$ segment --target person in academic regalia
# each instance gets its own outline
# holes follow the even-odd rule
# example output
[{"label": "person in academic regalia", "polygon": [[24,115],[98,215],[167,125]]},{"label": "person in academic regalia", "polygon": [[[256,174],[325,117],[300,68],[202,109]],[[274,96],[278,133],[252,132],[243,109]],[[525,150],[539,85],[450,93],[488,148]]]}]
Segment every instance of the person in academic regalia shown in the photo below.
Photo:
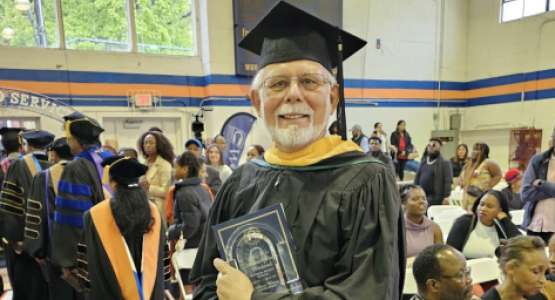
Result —
[{"label": "person in academic regalia", "polygon": [[[259,116],[272,137],[273,143],[262,159],[255,159],[239,167],[224,184],[217,195],[209,216],[190,277],[195,285],[194,299],[244,300],[277,299],[344,299],[348,300],[371,299],[401,299],[405,272],[405,233],[400,199],[393,175],[386,165],[368,157],[357,145],[347,139],[346,134],[342,61],[364,46],[364,41],[305,12],[282,0],[259,22],[238,45],[261,56],[257,74],[253,81],[250,99]],[[283,205],[288,224],[296,247],[297,268],[305,290],[299,294],[261,292],[256,290],[247,276],[221,260],[212,226],[279,203]],[[329,116],[337,110],[339,135],[326,136],[326,132]],[[332,74],[332,68],[337,67],[337,83]]]},{"label": "person in academic regalia", "polygon": [[[43,272],[46,272],[45,276],[48,282],[49,300],[65,300],[80,299],[83,295],[78,295],[74,288],[65,281],[60,278],[61,272],[60,268],[54,267],[51,263],[52,251],[52,231],[54,220],[55,201],[57,193],[57,184],[66,165],[74,158],[67,142],[67,138],[60,138],[54,141],[50,148],[53,153],[53,160],[55,164],[46,170],[38,173],[34,177],[29,191],[25,240],[23,244],[23,250],[33,256],[38,263],[42,265]],[[40,218],[42,222],[35,222],[32,220]],[[33,207],[39,210],[32,210]]]},{"label": "person in academic regalia", "polygon": [[7,156],[0,161],[0,186],[4,180],[8,168],[11,161],[22,157],[22,153],[24,153],[24,145],[20,144],[19,133],[24,129],[18,128],[1,127],[0,130],[0,135],[2,138],[1,140],[4,151]]},{"label": "person in academic regalia", "polygon": [[[4,151],[6,155],[0,162],[0,190],[9,166],[12,161],[22,157],[24,152],[24,145],[19,137],[19,132],[24,130],[20,128],[16,128],[2,127],[0,130],[1,141]],[[3,239],[4,235],[3,226],[3,222],[0,222],[0,242],[3,249],[7,249]],[[0,277],[0,294],[3,294],[4,290],[4,285],[2,277]],[[4,253],[2,253],[2,259],[4,259]]]},{"label": "person in academic regalia", "polygon": [[105,172],[110,175],[105,180],[115,192],[114,197],[98,204],[85,213],[84,217],[85,227],[81,243],[79,247],[79,276],[84,286],[89,292],[88,299],[135,300],[164,300],[164,283],[169,277],[169,249],[166,243],[162,217],[156,206],[148,200],[146,193],[139,184],[139,178],[147,172],[148,168],[132,158],[118,156],[105,159],[102,164],[106,168]]},{"label": "person in academic regalia", "polygon": [[21,158],[15,160],[9,165],[0,195],[0,222],[3,223],[4,236],[8,242],[5,249],[7,268],[13,291],[13,300],[42,299],[48,299],[48,288],[39,264],[27,253],[21,251],[24,238],[29,234],[26,228],[26,215],[28,211],[27,222],[34,223],[41,223],[41,217],[35,214],[41,205],[28,200],[32,180],[35,174],[51,166],[48,160],[46,150],[54,139],[54,135],[46,131],[40,130],[30,130],[19,133],[19,138],[26,140],[28,154]]},{"label": "person in academic regalia", "polygon": [[76,250],[83,231],[83,214],[95,205],[107,198],[111,197],[111,192],[108,185],[102,185],[102,179],[104,172],[101,164],[103,159],[113,155],[108,152],[101,152],[99,136],[104,130],[97,121],[78,112],[65,116],[67,142],[75,158],[72,162],[68,163],[64,169],[58,184],[58,191],[55,202],[53,240],[52,265],[62,268],[64,279],[75,279],[75,267],[77,263],[77,254]]}]

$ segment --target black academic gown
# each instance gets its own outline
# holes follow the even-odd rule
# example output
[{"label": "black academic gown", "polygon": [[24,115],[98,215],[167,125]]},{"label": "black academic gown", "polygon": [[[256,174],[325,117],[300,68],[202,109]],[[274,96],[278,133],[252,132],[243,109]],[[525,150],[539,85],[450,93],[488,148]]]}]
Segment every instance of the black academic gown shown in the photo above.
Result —
[{"label": "black academic gown", "polygon": [[[25,238],[23,246],[23,250],[35,257],[46,261],[46,265],[42,267],[43,271],[48,282],[50,300],[70,300],[83,298],[75,290],[75,289],[60,277],[62,273],[60,268],[55,267],[51,264],[52,250],[51,235],[54,222],[54,217],[56,190],[52,182],[58,182],[62,171],[67,163],[52,166],[48,171],[48,182],[46,182],[47,176],[47,172],[43,171],[36,174],[32,182],[31,188],[29,192],[29,199],[40,203],[39,210],[34,212],[28,208],[28,212]],[[41,223],[33,222],[34,217],[30,216],[29,211],[41,218]],[[29,201],[29,206],[33,203]]]},{"label": "black academic gown", "polygon": [[94,164],[86,158],[78,158],[66,165],[62,175],[58,187],[58,200],[55,207],[55,225],[53,229],[53,248],[56,249],[52,254],[52,264],[58,267],[65,268],[74,268],[77,262],[77,246],[80,241],[83,230],[83,214],[92,207],[108,197],[104,194],[100,177]]},{"label": "black academic gown", "polygon": [[[23,157],[11,162],[9,168],[2,186],[2,191],[0,195],[0,222],[2,222],[5,230],[4,235],[8,242],[5,248],[7,269],[13,291],[13,300],[42,299],[48,299],[48,287],[39,265],[28,253],[24,252],[17,254],[14,250],[13,243],[23,241],[26,221],[27,203],[31,182],[33,178],[30,170]],[[51,166],[45,155],[33,154],[43,170]],[[31,222],[37,222],[36,218]]]},{"label": "black academic gown", "polygon": [[213,265],[213,259],[220,257],[213,232],[211,227],[215,225],[277,203],[282,203],[296,247],[297,265],[300,277],[304,281],[306,289],[301,294],[265,293],[254,291],[251,300],[268,299],[344,299],[348,300],[371,299],[401,299],[405,272],[405,234],[400,199],[393,175],[388,167],[376,161],[345,166],[336,166],[360,160],[368,160],[368,156],[361,152],[348,152],[319,162],[316,166],[325,167],[329,169],[308,171],[304,168],[292,168],[278,169],[249,162],[239,167],[225,183],[215,199],[191,275],[192,280],[196,286],[194,299],[216,299],[216,281],[218,272]]},{"label": "black academic gown", "polygon": [[[85,292],[87,300],[107,299],[114,300],[124,300],[117,278],[99,234],[93,221],[90,213],[86,212],[84,216],[85,224],[85,230],[83,234],[82,242],[79,246],[79,259],[78,270],[81,283],[86,288],[87,292]],[[150,300],[164,300],[164,282],[169,280],[169,247],[165,240],[164,226],[160,226],[160,236],[158,264],[156,271],[156,278],[154,288]],[[142,248],[143,240],[142,233],[134,236],[125,237],[125,239],[137,270],[141,269]]]}]

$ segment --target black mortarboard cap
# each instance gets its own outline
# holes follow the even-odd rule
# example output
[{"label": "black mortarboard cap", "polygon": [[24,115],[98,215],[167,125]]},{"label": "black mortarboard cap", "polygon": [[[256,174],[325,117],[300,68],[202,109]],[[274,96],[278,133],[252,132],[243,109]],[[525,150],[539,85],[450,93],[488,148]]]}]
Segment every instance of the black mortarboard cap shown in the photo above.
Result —
[{"label": "black mortarboard cap", "polygon": [[299,60],[311,60],[319,63],[331,72],[333,68],[338,67],[337,78],[340,89],[340,101],[337,111],[339,133],[346,141],[346,130],[343,76],[342,62],[366,45],[365,41],[347,32],[284,1],[280,1],[270,11],[243,39],[239,44],[240,47],[261,56],[258,66],[259,70],[270,64],[287,62]]},{"label": "black mortarboard cap", "polygon": [[103,160],[102,165],[104,168],[104,175],[103,182],[108,184],[108,175],[122,179],[126,179],[130,181],[138,178],[144,175],[148,171],[148,167],[142,164],[133,158],[120,156],[113,156],[107,158]]},{"label": "black mortarboard cap", "polygon": [[73,155],[69,146],[67,142],[67,138],[63,137],[64,138],[59,138],[54,141],[51,147],[51,150],[55,151],[58,155],[60,157],[65,159],[73,157]]},{"label": "black mortarboard cap", "polygon": [[21,128],[13,128],[7,127],[3,127],[1,128],[0,129],[0,133],[3,142],[14,141],[19,140],[19,134],[22,130],[23,132],[25,130]]},{"label": "black mortarboard cap", "polygon": [[69,115],[64,116],[66,123],[66,136],[70,137],[73,135],[80,137],[98,137],[104,130],[96,120],[78,112],[75,112]]},{"label": "black mortarboard cap", "polygon": [[19,133],[20,137],[26,140],[28,145],[34,148],[41,149],[45,149],[49,147],[53,141],[55,137],[55,135],[49,132],[41,130],[30,130]]}]

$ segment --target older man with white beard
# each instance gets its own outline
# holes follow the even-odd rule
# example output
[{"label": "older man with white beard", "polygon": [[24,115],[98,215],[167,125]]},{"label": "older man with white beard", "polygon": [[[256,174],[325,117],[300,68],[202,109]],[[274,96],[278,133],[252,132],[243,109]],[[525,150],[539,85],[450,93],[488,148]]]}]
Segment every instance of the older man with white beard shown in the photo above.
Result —
[{"label": "older man with white beard", "polygon": [[[341,100],[342,86],[335,81],[331,71],[343,61],[336,55],[338,33],[343,41],[342,55],[346,58],[364,46],[365,42],[284,2],[280,2],[270,12],[238,45],[260,56],[259,71],[252,83],[251,100],[274,142],[262,159],[255,159],[238,168],[222,187],[214,202],[191,275],[195,288],[194,299],[246,300],[309,299],[349,299],[399,299],[402,293],[405,269],[405,240],[402,214],[394,177],[388,167],[369,157],[355,144],[345,139],[344,104]],[[287,292],[264,292],[255,289],[247,276],[221,260],[212,226],[278,203],[282,203],[294,242],[297,267],[304,291],[294,294]],[[325,136],[330,115],[339,108],[339,125],[342,136]]]}]

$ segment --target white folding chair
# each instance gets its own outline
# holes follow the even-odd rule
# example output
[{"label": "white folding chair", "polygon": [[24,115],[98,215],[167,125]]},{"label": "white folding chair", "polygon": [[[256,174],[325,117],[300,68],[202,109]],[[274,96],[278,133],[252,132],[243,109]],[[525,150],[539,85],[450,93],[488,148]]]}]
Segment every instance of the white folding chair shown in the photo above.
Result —
[{"label": "white folding chair", "polygon": [[433,219],[438,215],[443,212],[448,211],[458,210],[462,210],[460,206],[452,205],[433,205],[428,208],[427,213],[428,218]]},{"label": "white folding chair", "polygon": [[468,213],[459,207],[459,209],[457,210],[452,210],[444,211],[437,215],[434,219],[434,221],[446,220],[449,221],[454,222],[455,220],[456,219]]},{"label": "white folding chair", "polygon": [[410,295],[418,293],[417,285],[413,275],[412,268],[407,268],[406,270],[404,287],[403,292],[403,294]]},{"label": "white folding chair", "polygon": [[444,237],[444,242],[446,241],[446,237],[450,231],[453,225],[453,220],[434,220],[434,221],[440,228]]},{"label": "white folding chair", "polygon": [[179,270],[184,269],[192,269],[197,253],[196,247],[191,249],[184,249],[180,251],[175,252],[172,257],[172,263],[174,267],[175,271],[176,278],[178,282],[182,295],[185,295],[185,300],[192,299],[192,295],[186,294],[182,279]]},{"label": "white folding chair", "polygon": [[459,189],[460,190],[452,191],[450,196],[448,200],[449,200],[449,204],[452,205],[462,206],[463,196],[464,196],[463,191]]},{"label": "white folding chair", "polygon": [[513,224],[517,225],[517,227],[521,227],[519,226],[522,225],[524,216],[524,210],[514,210],[509,212],[512,217],[511,222],[512,220]]},{"label": "white folding chair", "polygon": [[499,282],[501,274],[498,264],[496,260],[492,258],[481,258],[477,259],[467,260],[467,266],[471,267],[471,276],[473,280],[473,283],[482,283],[492,281],[497,281]]}]

